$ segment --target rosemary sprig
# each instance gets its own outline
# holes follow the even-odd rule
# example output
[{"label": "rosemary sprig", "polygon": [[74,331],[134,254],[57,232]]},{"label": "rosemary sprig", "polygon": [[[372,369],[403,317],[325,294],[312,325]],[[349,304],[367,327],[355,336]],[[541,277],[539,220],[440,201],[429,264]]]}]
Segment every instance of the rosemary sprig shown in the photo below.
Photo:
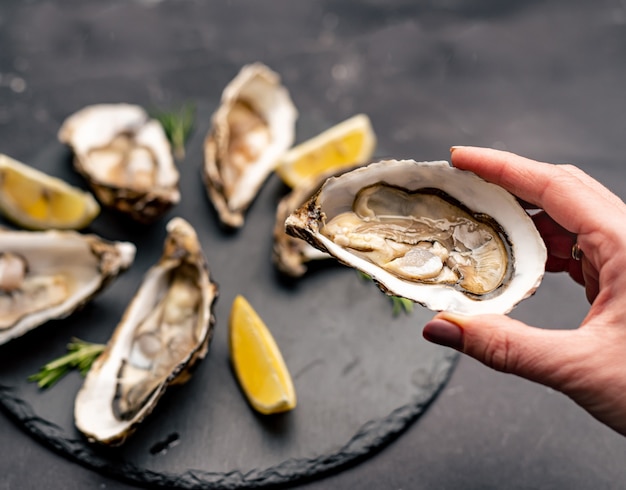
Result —
[{"label": "rosemary sprig", "polygon": [[73,337],[67,347],[68,353],[42,366],[38,372],[28,377],[28,381],[37,383],[40,389],[50,388],[71,370],[76,369],[84,376],[86,375],[96,358],[102,353],[106,346],[101,344],[90,343]]},{"label": "rosemary sprig", "polygon": [[169,112],[165,111],[157,111],[152,116],[159,121],[163,127],[166,134],[172,145],[173,152],[176,159],[180,161],[185,158],[185,145],[193,127],[195,111],[194,105],[190,103],[186,103],[178,110]]},{"label": "rosemary sprig", "polygon": [[[403,311],[407,314],[410,314],[413,310],[414,304],[411,300],[397,296],[391,296],[393,295],[389,296],[392,304],[392,314],[394,317],[398,315]],[[373,280],[369,275],[364,273],[361,271],[357,271],[362,280],[368,280]]]},{"label": "rosemary sprig", "polygon": [[396,296],[390,296],[393,307],[392,312],[393,316],[398,316],[403,310],[406,314],[410,314],[413,311],[414,303],[409,299]]}]

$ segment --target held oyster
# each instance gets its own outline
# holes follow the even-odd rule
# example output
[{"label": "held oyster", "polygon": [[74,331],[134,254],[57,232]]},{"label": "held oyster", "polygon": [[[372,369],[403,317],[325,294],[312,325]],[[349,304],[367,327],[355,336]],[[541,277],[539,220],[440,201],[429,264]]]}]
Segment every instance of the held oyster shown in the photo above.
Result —
[{"label": "held oyster", "polygon": [[73,231],[50,231],[42,232],[1,230],[0,235],[0,320],[0,345],[50,320],[66,317],[95,296],[114,278],[133,263],[136,247],[130,242],[111,242],[94,235],[83,235]]},{"label": "held oyster", "polygon": [[129,104],[96,104],[84,108],[68,117],[61,126],[58,135],[59,140],[72,148],[75,156],[74,163],[76,170],[85,178],[100,202],[104,205],[115,209],[142,223],[151,223],[160,217],[180,200],[179,183],[179,173],[174,162],[170,144],[161,124],[155,119],[150,119],[145,110],[138,106]]},{"label": "held oyster", "polygon": [[317,248],[330,254],[340,261],[371,276],[383,291],[418,302],[433,310],[444,310],[467,314],[506,313],[536,290],[544,274],[546,257],[545,246],[531,219],[513,196],[500,187],[485,181],[474,174],[451,167],[447,162],[423,162],[390,160],[371,164],[326,181],[318,193],[286,219],[286,232],[303,239]]},{"label": "held oyster", "polygon": [[212,307],[218,293],[217,285],[210,279],[208,267],[195,231],[183,218],[174,218],[167,225],[167,234],[162,257],[146,274],[139,289],[129,305],[102,355],[94,362],[76,398],[74,411],[76,427],[91,441],[111,445],[121,444],[153,409],[170,384],[185,383],[189,378],[191,369],[206,355],[212,335],[214,322]]},{"label": "held oyster", "polygon": [[221,104],[212,117],[212,126],[205,140],[203,176],[209,198],[212,202],[222,223],[233,228],[241,227],[244,222],[244,214],[262,185],[278,163],[281,157],[294,141],[297,111],[286,88],[281,84],[279,75],[260,63],[243,66],[239,73],[227,86],[222,93]]}]

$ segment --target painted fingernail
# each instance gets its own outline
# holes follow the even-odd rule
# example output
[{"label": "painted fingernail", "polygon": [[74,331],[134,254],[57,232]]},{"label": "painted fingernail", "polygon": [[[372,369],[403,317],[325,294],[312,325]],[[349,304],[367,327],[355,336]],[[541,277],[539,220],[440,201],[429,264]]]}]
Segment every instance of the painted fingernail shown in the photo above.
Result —
[{"label": "painted fingernail", "polygon": [[423,335],[425,339],[431,342],[458,350],[462,350],[463,346],[463,330],[457,325],[448,321],[440,319],[434,319],[426,324],[423,330]]}]

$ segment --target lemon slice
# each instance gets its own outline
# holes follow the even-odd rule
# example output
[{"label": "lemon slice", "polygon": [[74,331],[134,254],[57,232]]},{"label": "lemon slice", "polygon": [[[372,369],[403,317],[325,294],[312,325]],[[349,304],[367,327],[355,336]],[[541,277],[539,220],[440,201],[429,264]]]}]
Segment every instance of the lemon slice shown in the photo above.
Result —
[{"label": "lemon slice", "polygon": [[230,315],[229,328],[229,344],[231,360],[236,376],[245,395],[254,409],[263,414],[271,414],[283,412],[293,409],[296,405],[296,395],[291,377],[278,347],[268,328],[249,303],[243,296],[238,295],[233,302]]},{"label": "lemon slice", "polygon": [[0,153],[0,212],[16,224],[22,227],[35,230],[56,229],[80,229],[86,227],[100,213],[100,207],[92,195],[57,178],[53,177]]},{"label": "lemon slice", "polygon": [[320,175],[365,162],[371,158],[376,145],[376,138],[368,116],[364,114],[358,114],[330,128],[316,136],[290,149],[284,156],[275,171],[284,182],[291,187],[310,184]]}]

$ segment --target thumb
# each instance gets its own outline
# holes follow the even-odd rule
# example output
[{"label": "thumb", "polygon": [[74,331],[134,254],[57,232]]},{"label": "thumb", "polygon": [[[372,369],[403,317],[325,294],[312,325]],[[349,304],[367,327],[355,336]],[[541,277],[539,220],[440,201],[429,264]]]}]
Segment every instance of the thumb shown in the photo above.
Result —
[{"label": "thumb", "polygon": [[496,370],[517,375],[557,389],[562,389],[564,384],[568,382],[571,373],[564,372],[563,366],[569,365],[563,357],[572,350],[562,348],[573,340],[566,331],[558,330],[548,330],[532,327],[503,315],[488,315],[466,316],[441,312],[425,325],[423,335],[425,339],[437,344],[453,348],[470,356]]}]

